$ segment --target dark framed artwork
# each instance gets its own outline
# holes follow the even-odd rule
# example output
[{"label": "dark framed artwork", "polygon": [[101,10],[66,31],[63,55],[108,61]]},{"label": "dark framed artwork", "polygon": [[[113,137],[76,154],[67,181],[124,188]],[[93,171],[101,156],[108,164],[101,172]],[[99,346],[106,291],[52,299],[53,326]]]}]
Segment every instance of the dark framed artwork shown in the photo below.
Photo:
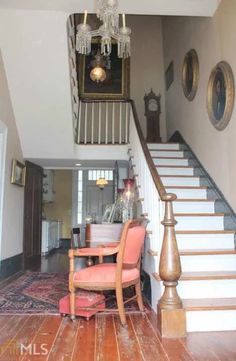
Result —
[{"label": "dark framed artwork", "polygon": [[105,66],[104,69],[106,73],[106,78],[104,81],[100,82],[93,81],[90,77],[90,73],[93,68],[92,63],[94,60],[97,53],[100,48],[100,42],[99,38],[95,38],[92,42],[91,47],[91,54],[87,55],[83,55],[77,54],[77,66],[79,77],[79,95],[81,98],[100,99],[108,100],[111,99],[129,99],[130,67],[130,63],[129,59],[121,59],[117,57],[117,43],[113,42],[110,56],[104,57]]},{"label": "dark framed artwork", "polygon": [[167,91],[174,80],[174,66],[173,61],[171,61],[165,73],[165,81],[166,85],[166,89]]},{"label": "dark framed artwork", "polygon": [[12,162],[12,168],[11,179],[11,183],[20,186],[25,186],[25,182],[26,168],[24,164],[15,159]]},{"label": "dark framed artwork", "polygon": [[198,56],[195,50],[191,49],[185,56],[183,64],[182,75],[182,85],[184,94],[186,98],[190,101],[192,101],[196,95],[199,81],[199,65]]},{"label": "dark framed artwork", "polygon": [[208,84],[207,95],[207,108],[210,120],[217,130],[223,130],[227,125],[231,117],[234,105],[235,90],[234,83],[234,78],[232,70],[230,66],[227,62],[223,61],[215,66],[211,73]]}]

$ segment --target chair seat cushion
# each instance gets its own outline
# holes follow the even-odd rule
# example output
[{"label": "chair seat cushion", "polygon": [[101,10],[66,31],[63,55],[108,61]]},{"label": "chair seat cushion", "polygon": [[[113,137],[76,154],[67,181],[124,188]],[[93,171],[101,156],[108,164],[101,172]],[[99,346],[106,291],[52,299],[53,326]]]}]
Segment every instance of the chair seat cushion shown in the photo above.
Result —
[{"label": "chair seat cushion", "polygon": [[[104,283],[115,283],[116,273],[116,267],[117,265],[113,263],[104,263],[85,268],[77,272],[75,272],[74,277],[74,281],[76,282],[88,284],[90,283],[92,284],[96,283],[98,286],[103,284],[104,286]],[[137,279],[139,276],[139,271],[136,267],[132,269],[124,269],[122,272],[122,283],[130,282]]]}]

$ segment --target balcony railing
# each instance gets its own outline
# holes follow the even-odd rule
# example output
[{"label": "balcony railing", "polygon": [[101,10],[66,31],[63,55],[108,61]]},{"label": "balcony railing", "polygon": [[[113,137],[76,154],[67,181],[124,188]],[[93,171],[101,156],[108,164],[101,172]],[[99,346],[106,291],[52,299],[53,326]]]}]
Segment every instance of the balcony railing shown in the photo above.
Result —
[{"label": "balcony railing", "polygon": [[78,119],[75,133],[76,135],[76,144],[103,144],[118,145],[127,144],[129,140],[130,106],[130,101],[113,101],[91,100],[80,100],[79,104]]}]

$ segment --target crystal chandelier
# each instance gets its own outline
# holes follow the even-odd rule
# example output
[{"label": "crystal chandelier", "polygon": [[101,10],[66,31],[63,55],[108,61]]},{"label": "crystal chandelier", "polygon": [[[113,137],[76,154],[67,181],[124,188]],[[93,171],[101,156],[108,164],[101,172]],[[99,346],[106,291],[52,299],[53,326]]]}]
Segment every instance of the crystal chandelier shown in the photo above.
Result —
[{"label": "crystal chandelier", "polygon": [[105,56],[110,55],[111,49],[112,38],[117,41],[118,54],[117,54],[119,58],[126,58],[130,57],[130,40],[131,28],[126,27],[125,14],[122,15],[122,27],[119,28],[118,0],[97,0],[97,17],[101,20],[103,24],[96,30],[91,30],[91,26],[87,24],[87,11],[84,12],[84,21],[77,26],[76,43],[76,49],[80,54],[87,55],[91,52],[91,41],[92,37],[101,37],[101,53]]}]

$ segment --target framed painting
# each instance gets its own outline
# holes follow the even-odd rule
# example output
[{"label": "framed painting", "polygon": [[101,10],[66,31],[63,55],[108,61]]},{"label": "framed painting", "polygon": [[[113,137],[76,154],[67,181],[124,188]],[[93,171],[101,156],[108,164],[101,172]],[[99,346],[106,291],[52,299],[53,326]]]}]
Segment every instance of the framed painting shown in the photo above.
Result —
[{"label": "framed painting", "polygon": [[100,49],[100,42],[99,38],[94,38],[91,45],[91,52],[88,56],[77,54],[77,69],[79,88],[79,96],[83,99],[100,99],[104,100],[121,99],[129,99],[130,73],[130,63],[129,59],[121,59],[117,57],[117,43],[113,42],[110,56],[102,56],[104,65],[103,68],[105,71],[105,80],[97,82],[93,80],[90,75],[91,72],[94,67],[93,63],[96,55]]},{"label": "framed painting", "polygon": [[25,181],[26,169],[25,165],[17,160],[14,159],[12,162],[12,168],[11,179],[11,183],[20,186],[25,186]]},{"label": "framed painting", "polygon": [[211,122],[217,130],[223,130],[228,124],[231,118],[234,106],[235,90],[234,81],[234,77],[232,69],[230,65],[226,61],[221,61],[216,65],[212,71],[208,82],[207,97],[207,108],[209,117]]},{"label": "framed painting", "polygon": [[190,101],[192,101],[196,95],[199,81],[199,64],[197,52],[193,49],[191,49],[185,56],[183,64],[182,73],[182,85],[184,94],[186,98]]}]

